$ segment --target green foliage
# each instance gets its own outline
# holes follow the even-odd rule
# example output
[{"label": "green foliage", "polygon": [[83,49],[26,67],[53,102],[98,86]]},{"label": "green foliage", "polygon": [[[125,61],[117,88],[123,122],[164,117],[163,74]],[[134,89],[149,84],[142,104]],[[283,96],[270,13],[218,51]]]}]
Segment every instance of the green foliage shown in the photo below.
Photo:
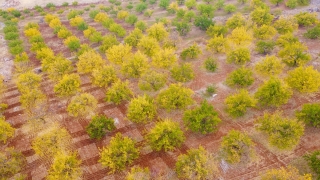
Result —
[{"label": "green foliage", "polygon": [[250,52],[248,48],[246,47],[240,47],[232,51],[227,54],[227,62],[231,63],[232,62],[236,64],[241,65],[245,64],[245,63],[250,61]]},{"label": "green foliage", "polygon": [[137,3],[135,10],[136,12],[141,13],[147,9],[147,4],[143,2],[142,2],[138,4]]},{"label": "green foliage", "polygon": [[12,47],[10,48],[9,51],[12,55],[16,55],[20,54],[24,51],[24,47],[21,45],[23,44],[19,45],[16,45],[18,46]]},{"label": "green foliage", "polygon": [[284,64],[275,56],[266,56],[263,60],[258,62],[255,67],[255,69],[260,75],[267,76],[272,76],[279,75],[282,71],[284,67]]},{"label": "green foliage", "polygon": [[234,164],[234,163],[238,163],[242,161],[247,160],[252,157],[255,153],[254,148],[255,145],[249,136],[246,134],[236,130],[232,130],[225,136],[224,136],[221,144],[221,148],[223,155],[223,156],[227,162]]},{"label": "green foliage", "polygon": [[176,29],[178,32],[180,36],[186,36],[189,31],[190,33],[191,28],[191,24],[190,24],[186,22],[183,21],[175,23]]},{"label": "green foliage", "polygon": [[256,27],[252,30],[254,30],[254,36],[255,38],[263,40],[270,39],[275,36],[277,32],[275,28],[269,25],[263,25],[259,27]]},{"label": "green foliage", "polygon": [[68,104],[67,109],[68,114],[73,117],[86,117],[94,112],[97,107],[98,102],[93,95],[92,95],[88,93],[83,93],[78,95],[77,95],[72,98],[70,103]]},{"label": "green foliage", "polygon": [[110,173],[114,173],[118,170],[122,170],[126,168],[124,167],[133,163],[133,161],[139,157],[139,151],[136,147],[136,143],[131,138],[123,136],[122,135],[121,133],[117,133],[113,138],[112,136],[110,143],[108,147],[104,147],[100,153],[101,157],[99,161],[102,165],[102,166],[107,167],[111,170]]},{"label": "green foliage", "polygon": [[186,48],[181,52],[180,57],[184,60],[186,60],[188,58],[194,59],[198,57],[201,53],[202,55],[202,52],[199,46],[197,45],[199,44],[194,43],[194,44],[190,46],[187,48]]},{"label": "green foliage", "polygon": [[260,26],[266,24],[264,25],[269,25],[272,21],[274,17],[274,16],[270,14],[269,9],[265,8],[264,8],[259,7],[257,8],[251,12],[250,16],[253,22],[254,22],[258,25]]},{"label": "green foliage", "polygon": [[298,28],[298,24],[295,18],[289,17],[281,17],[276,21],[274,22],[273,26],[278,32],[280,34],[292,33],[294,31]]},{"label": "green foliage", "polygon": [[217,25],[213,25],[209,26],[209,27],[206,32],[206,34],[212,38],[218,36],[225,36],[228,31],[227,27],[223,25],[215,24]]},{"label": "green foliage", "polygon": [[127,173],[126,180],[150,180],[151,178],[150,172],[148,168],[142,168],[138,166],[135,166],[134,168],[133,166],[128,174]]},{"label": "green foliage", "polygon": [[186,82],[191,81],[194,77],[194,73],[190,63],[185,63],[180,66],[175,66],[170,70],[171,74],[171,75],[176,81],[181,82]]},{"label": "green foliage", "polygon": [[149,132],[145,137],[147,141],[150,145],[153,150],[158,151],[162,150],[166,151],[170,151],[175,149],[175,148],[180,146],[184,141],[185,137],[182,130],[180,128],[178,123],[176,123],[169,119],[164,119],[166,120],[157,123]]},{"label": "green foliage", "polygon": [[300,66],[305,64],[309,61],[311,60],[311,56],[307,53],[308,48],[304,45],[299,42],[294,42],[296,43],[291,43],[284,46],[284,48],[280,50],[278,54],[281,59],[282,57],[282,61],[283,61],[290,66]]},{"label": "green foliage", "polygon": [[199,148],[195,149],[191,149],[187,151],[187,154],[183,154],[179,155],[176,164],[176,171],[179,177],[184,179],[193,180],[209,179],[213,177],[215,172],[217,171],[217,169],[216,165],[215,165],[212,157],[204,148],[200,146]]},{"label": "green foliage", "polygon": [[157,91],[164,86],[167,80],[167,76],[162,73],[159,73],[155,71],[148,71],[141,75],[138,85],[141,90],[146,91]]},{"label": "green foliage", "polygon": [[91,12],[90,10],[89,16],[91,19],[95,19],[96,15],[99,14],[99,10],[92,10]]},{"label": "green foliage", "polygon": [[0,117],[0,141],[1,141],[5,144],[6,144],[7,140],[12,137],[13,137],[15,130],[15,128],[11,127],[11,125],[7,122],[6,122],[4,117]]},{"label": "green foliage", "polygon": [[275,106],[278,107],[283,104],[287,103],[290,98],[292,95],[292,91],[286,83],[284,83],[279,79],[272,77],[272,78],[265,82],[264,84],[260,86],[255,94],[255,97],[261,105],[271,106]]},{"label": "green foliage", "polygon": [[208,58],[204,61],[204,66],[207,71],[211,72],[215,72],[217,68],[218,65],[217,64],[216,59],[210,57]]},{"label": "green foliage", "polygon": [[320,119],[318,118],[320,115],[320,105],[318,104],[304,104],[302,107],[301,111],[296,111],[296,115],[297,119],[304,122],[305,124],[310,125],[314,127],[320,127]]},{"label": "green foliage", "polygon": [[71,19],[74,18],[79,15],[79,11],[75,10],[72,10],[68,13],[67,18],[69,20]]},{"label": "green foliage", "polygon": [[145,22],[140,20],[136,22],[134,26],[136,27],[134,28],[137,28],[141,30],[141,31],[145,31],[147,28],[147,26]]},{"label": "green foliage", "polygon": [[270,145],[271,145],[280,149],[292,149],[299,143],[300,139],[300,138],[304,133],[304,124],[294,119],[290,119],[283,117],[282,116],[279,112],[275,112],[277,113],[270,115],[272,114],[265,113],[263,117],[259,118],[257,121],[258,125],[257,129],[261,131],[267,135],[269,140]]},{"label": "green foliage", "polygon": [[150,57],[154,56],[160,49],[160,46],[158,42],[155,38],[147,37],[148,36],[143,36],[140,40],[140,41],[137,45],[138,49],[142,52]]},{"label": "green foliage", "polygon": [[295,17],[297,21],[297,23],[301,26],[311,26],[315,24],[317,20],[317,13],[299,12],[301,13],[296,14]]},{"label": "green foliage", "polygon": [[254,107],[256,103],[256,100],[250,96],[249,92],[246,90],[241,89],[238,93],[229,96],[225,99],[225,103],[227,107],[226,110],[232,117],[240,117],[244,115],[247,111],[247,108],[252,107]]},{"label": "green foliage", "polygon": [[118,36],[120,37],[124,37],[126,35],[126,31],[121,25],[116,23],[112,23],[109,28],[109,31],[114,33]]},{"label": "green foliage", "polygon": [[292,9],[296,8],[296,7],[298,4],[298,0],[289,0],[285,3],[286,5],[286,6]]},{"label": "green foliage", "polygon": [[64,44],[72,51],[76,51],[79,47],[80,49],[80,40],[75,36],[69,36],[64,42]]},{"label": "green foliage", "polygon": [[237,69],[229,74],[226,80],[226,82],[229,86],[233,87],[237,86],[242,88],[250,86],[254,81],[253,75],[253,71],[252,73],[251,69],[243,67],[241,67]]},{"label": "green foliage", "polygon": [[198,16],[195,18],[194,25],[198,27],[202,30],[205,31],[212,25],[214,25],[214,23],[211,18],[210,18],[206,16],[202,15],[203,16]]},{"label": "green foliage", "polygon": [[99,50],[103,53],[104,53],[113,46],[115,45],[119,45],[120,43],[114,35],[107,35],[103,37],[102,40],[101,47],[100,45]]},{"label": "green foliage", "polygon": [[280,2],[281,3],[285,0],[271,0],[269,1],[273,4],[277,4],[275,5],[278,6]]},{"label": "green foliage", "polygon": [[88,29],[88,24],[85,22],[80,22],[77,27],[77,29],[83,31]]},{"label": "green foliage", "polygon": [[5,38],[4,36],[5,40],[9,40],[7,41],[11,40],[14,40],[18,38],[19,36],[20,35],[16,32],[7,32],[9,33],[5,33]]},{"label": "green foliage", "polygon": [[134,25],[138,20],[137,16],[135,15],[130,14],[130,15],[127,16],[125,20],[125,22],[131,24],[129,25]]},{"label": "green foliage", "polygon": [[6,148],[1,151],[0,154],[0,179],[3,180],[8,179],[21,170],[26,161],[23,155],[20,151],[16,150],[12,147],[8,148]]},{"label": "green foliage", "polygon": [[103,68],[94,69],[92,73],[93,80],[92,83],[100,87],[107,87],[113,83],[117,80],[118,80],[116,73],[116,72],[113,66],[109,65],[105,66],[101,67]]},{"label": "green foliage", "polygon": [[151,121],[155,118],[156,114],[156,107],[153,101],[153,99],[145,95],[143,96],[138,96],[138,97],[131,100],[128,107],[127,116],[130,121],[137,123],[146,123]]},{"label": "green foliage", "polygon": [[198,12],[199,10],[200,16],[204,16],[210,18],[212,18],[214,14],[215,9],[214,8],[212,5],[206,4],[201,4],[197,5],[197,7]]},{"label": "green foliage", "polygon": [[138,51],[130,58],[129,58],[122,63],[122,67],[121,70],[123,74],[130,77],[137,78],[141,76],[144,72],[148,70],[149,67],[148,60],[147,56],[142,53],[139,51]]},{"label": "green foliage", "polygon": [[46,179],[51,180],[61,179],[68,180],[79,179],[82,175],[82,170],[80,166],[82,161],[77,159],[77,154],[75,153],[73,153],[69,155],[61,153],[57,155],[56,155],[54,159],[53,163],[50,168],[48,172],[48,177],[47,175]]},{"label": "green foliage", "polygon": [[73,95],[74,95],[80,91],[80,86],[81,82],[80,77],[78,74],[71,74],[69,75],[64,75],[62,79],[59,82],[59,83],[54,86],[54,90],[55,94],[59,97],[69,97]]},{"label": "green foliage", "polygon": [[191,96],[192,96],[193,92],[191,89],[185,88],[180,84],[171,84],[167,89],[160,91],[156,100],[160,107],[167,109],[167,110],[182,109],[186,108],[189,105],[193,104],[193,100]]},{"label": "green foliage", "polygon": [[185,4],[188,9],[194,9],[192,8],[196,7],[197,3],[197,1],[195,0],[186,0]]},{"label": "green foliage", "polygon": [[271,40],[272,41],[259,41],[256,43],[256,47],[255,49],[258,53],[266,55],[267,54],[271,53],[271,52],[274,48],[276,44],[275,43],[275,42]]},{"label": "green foliage", "polygon": [[210,97],[216,92],[216,87],[213,85],[209,85],[209,87],[208,85],[204,94],[205,96]]},{"label": "green foliage", "polygon": [[159,5],[161,8],[167,9],[168,5],[169,7],[170,0],[160,0]]},{"label": "green foliage", "polygon": [[311,66],[305,67],[301,66],[296,68],[295,69],[288,72],[288,77],[287,75],[286,81],[291,87],[303,93],[309,93],[316,92],[319,90],[320,84],[320,74],[317,70],[313,69],[313,66]]},{"label": "green foliage", "polygon": [[304,6],[306,6],[310,4],[310,0],[299,0],[297,1],[299,5]]},{"label": "green foliage", "polygon": [[224,6],[224,11],[225,11],[230,14],[231,13],[235,12],[237,9],[235,5],[231,4],[228,4]]},{"label": "green foliage", "polygon": [[319,158],[320,154],[320,150],[316,150],[318,151],[315,151],[310,154],[305,155],[304,157],[308,162],[308,163],[311,168],[318,176],[319,178],[320,174],[320,160]]},{"label": "green foliage", "polygon": [[225,0],[217,0],[217,1],[214,6],[216,7],[214,8],[220,10],[225,6],[224,2],[225,4]]},{"label": "green foliage", "polygon": [[133,92],[130,90],[129,86],[129,82],[127,81],[123,82],[119,80],[117,80],[117,81],[113,83],[111,87],[107,90],[106,95],[105,101],[110,102],[112,102],[116,104],[117,105],[121,103],[122,101],[131,99],[131,96],[133,96]]},{"label": "green foliage", "polygon": [[214,110],[213,106],[208,103],[207,101],[203,101],[200,106],[194,109],[185,111],[184,114],[183,118],[184,122],[188,129],[189,129],[194,132],[199,132],[203,134],[206,134],[211,133],[217,131],[217,127],[220,122],[221,124],[221,120],[218,116],[218,113]]},{"label": "green foliage", "polygon": [[91,139],[96,139],[100,140],[101,138],[105,136],[105,135],[108,131],[112,131],[116,128],[114,124],[114,120],[111,118],[109,118],[104,115],[97,115],[93,117],[91,121],[86,128],[86,131]]},{"label": "green foliage", "polygon": [[307,30],[306,34],[305,32],[304,35],[305,37],[311,39],[315,39],[320,38],[320,25],[318,25],[314,27]]},{"label": "green foliage", "polygon": [[35,153],[41,157],[49,158],[53,158],[56,154],[67,152],[70,147],[71,139],[71,137],[68,132],[65,128],[61,128],[56,125],[49,127],[49,129],[45,131],[45,132],[38,135],[32,142],[32,148],[34,149]]}]

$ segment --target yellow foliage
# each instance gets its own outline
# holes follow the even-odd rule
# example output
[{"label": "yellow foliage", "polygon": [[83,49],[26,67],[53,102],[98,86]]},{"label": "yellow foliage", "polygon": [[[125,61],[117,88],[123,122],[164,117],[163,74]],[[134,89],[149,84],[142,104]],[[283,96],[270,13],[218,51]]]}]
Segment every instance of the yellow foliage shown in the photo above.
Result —
[{"label": "yellow foliage", "polygon": [[73,69],[72,62],[69,60],[61,56],[57,56],[53,62],[49,64],[47,73],[48,73],[49,78],[54,81],[57,81],[63,78],[64,75],[71,73]]},{"label": "yellow foliage", "polygon": [[18,89],[21,93],[24,93],[30,90],[39,88],[40,86],[41,80],[41,76],[31,71],[21,74],[18,76],[16,84]]},{"label": "yellow foliage", "polygon": [[158,42],[155,38],[144,36],[144,38],[143,36],[137,46],[140,51],[142,51],[142,52],[150,57],[151,57],[157,53],[160,49],[160,46]]},{"label": "yellow foliage", "polygon": [[130,77],[136,77],[134,78],[140,77],[141,74],[148,70],[149,66],[148,61],[148,57],[139,51],[138,51],[132,57],[127,60],[123,62],[122,67],[122,73]]},{"label": "yellow foliage", "polygon": [[172,48],[165,48],[158,51],[156,52],[154,56],[152,56],[152,65],[157,67],[164,68],[168,68],[172,66],[172,65],[176,63],[178,58],[177,57],[175,54],[175,50]]},{"label": "yellow foliage", "polygon": [[59,18],[56,16],[51,14],[47,14],[45,17],[45,22],[49,23],[48,24],[54,19]]},{"label": "yellow foliage", "polygon": [[81,82],[80,77],[78,74],[69,74],[71,75],[65,74],[62,79],[54,86],[54,91],[57,95],[59,97],[67,97],[75,94],[80,91],[80,86]]},{"label": "yellow foliage", "polygon": [[46,58],[50,57],[54,57],[54,53],[50,48],[46,47],[44,48],[39,49],[41,50],[36,51],[36,58],[42,61],[43,60]]},{"label": "yellow foliage", "polygon": [[111,62],[117,64],[121,64],[127,59],[131,57],[132,57],[132,51],[131,53],[132,48],[131,46],[127,44],[123,45],[124,44],[118,44],[120,45],[115,45],[108,49],[106,52],[107,59]]},{"label": "yellow foliage", "polygon": [[164,23],[156,23],[154,24],[150,27],[147,29],[148,36],[154,38],[158,41],[161,41],[168,37],[169,34],[165,28],[163,24]]},{"label": "yellow foliage", "polygon": [[0,117],[0,141],[1,141],[5,144],[10,137],[13,137],[15,130],[8,122],[6,122],[4,117]]},{"label": "yellow foliage", "polygon": [[113,83],[114,82],[118,79],[116,75],[116,72],[113,66],[109,65],[108,66],[104,66],[101,68],[96,69],[92,72],[93,80],[93,84],[94,84],[100,87],[106,87]]},{"label": "yellow foliage", "polygon": [[46,97],[41,90],[37,89],[30,89],[27,91],[23,92],[21,96],[20,97],[20,102],[22,106],[22,107],[26,108],[27,112],[32,112],[32,109],[35,109],[39,107],[43,107],[44,103],[46,99]]},{"label": "yellow foliage", "polygon": [[25,36],[29,37],[29,38],[34,36],[38,36],[41,35],[40,31],[36,28],[31,28],[24,31]]},{"label": "yellow foliage", "polygon": [[117,15],[117,18],[121,20],[124,20],[129,14],[129,12],[125,11],[121,10],[123,11],[119,11]]},{"label": "yellow foliage", "polygon": [[312,180],[312,178],[311,174],[307,174],[301,175],[299,174],[299,170],[292,166],[287,166],[289,167],[282,167],[279,169],[272,169],[268,170],[265,174],[262,175],[261,180],[272,180],[276,179],[283,180]]},{"label": "yellow foliage", "polygon": [[54,124],[53,126],[48,127],[48,129],[41,133],[34,139],[32,143],[32,147],[37,155],[42,156],[40,157],[52,158],[56,155],[60,153],[65,153],[69,151],[71,141],[71,137],[68,132],[65,128],[61,128],[58,124]]},{"label": "yellow foliage", "polygon": [[300,66],[295,69],[288,72],[288,77],[286,78],[286,82],[293,88],[297,89],[299,92],[306,93],[318,92],[320,85],[320,74],[317,70],[313,69],[313,66],[304,67]]},{"label": "yellow foliage", "polygon": [[89,26],[88,29],[84,30],[83,33],[86,38],[88,38],[95,32],[97,32],[95,28],[91,26]]},{"label": "yellow foliage", "polygon": [[10,13],[16,9],[12,7],[8,7],[10,8],[7,8],[7,12]]},{"label": "yellow foliage", "polygon": [[68,104],[67,110],[70,116],[77,117],[85,117],[92,114],[95,110],[97,108],[97,104],[98,102],[94,97],[94,96],[88,93],[83,93],[72,98],[72,99],[69,105]]},{"label": "yellow foliage", "polygon": [[99,22],[99,23],[103,22],[109,18],[107,14],[102,12],[101,12],[97,14],[94,19],[95,22]]},{"label": "yellow foliage", "polygon": [[69,30],[65,28],[61,28],[58,33],[59,34],[57,34],[59,38],[61,38],[65,39],[69,37],[70,36],[72,36],[72,34]]},{"label": "yellow foliage", "polygon": [[58,27],[62,25],[60,19],[59,18],[55,18],[51,20],[49,24],[50,27],[53,28]]},{"label": "yellow foliage", "polygon": [[219,35],[221,36],[216,36],[214,37],[209,40],[208,39],[207,48],[208,50],[212,50],[216,52],[226,52],[227,49],[228,51],[229,45],[228,39],[223,37],[223,35]]},{"label": "yellow foliage", "polygon": [[70,20],[70,25],[74,27],[78,26],[80,23],[84,22],[83,18],[81,16],[77,16],[71,19]]},{"label": "yellow foliage", "polygon": [[177,2],[172,2],[168,7],[169,10],[176,11],[179,9],[179,6]]},{"label": "yellow foliage", "polygon": [[228,38],[236,45],[240,46],[247,45],[251,44],[252,42],[252,35],[247,31],[245,27],[238,27],[234,29],[231,33]]},{"label": "yellow foliage", "polygon": [[75,36],[69,36],[64,42],[65,45],[67,45],[74,41],[76,42],[77,41],[81,41]]},{"label": "yellow foliage", "polygon": [[90,50],[90,51],[85,52],[81,55],[79,56],[79,60],[77,64],[77,71],[80,73],[92,73],[95,69],[103,67],[105,64],[105,60],[103,60],[101,56],[96,52],[94,50]]}]

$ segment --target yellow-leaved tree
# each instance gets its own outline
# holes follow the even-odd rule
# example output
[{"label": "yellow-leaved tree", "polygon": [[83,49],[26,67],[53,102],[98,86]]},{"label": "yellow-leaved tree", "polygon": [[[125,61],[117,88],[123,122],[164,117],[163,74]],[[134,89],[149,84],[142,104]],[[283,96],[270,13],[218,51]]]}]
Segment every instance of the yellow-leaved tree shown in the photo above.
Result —
[{"label": "yellow-leaved tree", "polygon": [[77,71],[80,73],[92,73],[95,69],[103,67],[105,64],[105,60],[103,60],[101,56],[96,52],[94,50],[90,50],[85,52],[77,58],[79,59],[79,60],[77,64]]},{"label": "yellow-leaved tree", "polygon": [[130,58],[129,58],[122,63],[122,67],[121,70],[123,74],[127,76],[136,78],[140,77],[140,75],[148,70],[149,66],[148,57],[144,54],[139,51],[138,51]]},{"label": "yellow-leaved tree", "polygon": [[78,74],[66,74],[68,75],[64,75],[62,79],[54,86],[54,90],[55,94],[59,97],[69,97],[76,94],[76,93],[80,91],[80,86],[81,82],[80,77]]},{"label": "yellow-leaved tree", "polygon": [[5,144],[9,138],[13,137],[15,130],[8,122],[6,122],[4,117],[0,117],[0,141],[1,141]]},{"label": "yellow-leaved tree", "polygon": [[68,106],[67,109],[68,114],[73,117],[91,117],[93,114],[94,116],[94,111],[96,110],[98,102],[93,95],[92,95],[88,93],[82,93],[82,94],[75,96],[71,99],[71,101]]},{"label": "yellow-leaved tree", "polygon": [[151,57],[157,53],[160,49],[160,46],[158,42],[155,38],[145,36],[141,38],[140,41],[137,46],[140,51],[142,51],[142,52],[150,57]]},{"label": "yellow-leaved tree", "polygon": [[250,45],[252,42],[252,34],[249,32],[248,31],[245,27],[238,27],[234,29],[228,37],[232,43],[233,42],[235,45],[239,46]]},{"label": "yellow-leaved tree", "polygon": [[178,58],[177,57],[173,48],[165,48],[158,51],[152,56],[152,65],[156,67],[163,68],[169,68],[176,63]]},{"label": "yellow-leaved tree", "polygon": [[130,45],[126,44],[118,44],[120,45],[115,45],[110,48],[106,51],[106,55],[108,60],[113,63],[121,65],[119,64],[121,64],[127,59],[131,57],[132,57],[132,51],[131,53],[132,47]]},{"label": "yellow-leaved tree", "polygon": [[287,75],[286,81],[291,87],[303,93],[309,93],[316,92],[319,90],[320,84],[320,73],[311,66],[305,67],[300,66],[300,67],[295,68],[295,69],[288,72],[288,77]]},{"label": "yellow-leaved tree", "polygon": [[93,85],[94,84],[100,87],[107,87],[113,83],[117,80],[118,80],[118,78],[116,74],[115,68],[113,66],[110,65],[104,66],[101,68],[95,69],[92,73],[93,80],[92,78]]},{"label": "yellow-leaved tree", "polygon": [[165,28],[163,24],[163,23],[159,22],[161,23],[156,23],[151,26],[146,30],[148,34],[148,36],[154,38],[158,41],[162,41],[163,40],[167,37],[168,37],[169,34]]}]

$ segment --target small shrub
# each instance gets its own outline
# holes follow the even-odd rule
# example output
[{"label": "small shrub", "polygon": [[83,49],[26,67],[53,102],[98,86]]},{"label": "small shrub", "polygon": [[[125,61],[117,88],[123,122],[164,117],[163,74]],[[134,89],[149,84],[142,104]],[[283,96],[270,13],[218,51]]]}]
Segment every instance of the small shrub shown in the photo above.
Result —
[{"label": "small shrub", "polygon": [[308,29],[306,33],[304,33],[304,36],[310,39],[315,39],[320,38],[320,25],[318,25],[312,28]]},{"label": "small shrub", "polygon": [[146,123],[151,121],[155,118],[156,114],[156,107],[153,101],[153,99],[145,95],[143,96],[138,96],[138,97],[131,100],[128,107],[127,116],[130,121],[137,123]]},{"label": "small shrub", "polygon": [[185,59],[190,58],[192,59],[197,58],[201,53],[202,55],[202,52],[199,46],[195,43],[194,44],[183,50],[180,55],[183,60],[187,60]]},{"label": "small shrub", "polygon": [[213,85],[209,85],[209,87],[208,85],[204,94],[205,96],[210,97],[216,92],[216,87]]},{"label": "small shrub", "polygon": [[111,131],[115,129],[116,128],[114,124],[114,120],[112,118],[108,118],[104,115],[96,115],[98,116],[94,116],[89,124],[86,128],[86,131],[91,139],[98,139],[98,140],[102,138],[108,131]]},{"label": "small shrub", "polygon": [[129,83],[128,81],[124,82],[122,82],[119,80],[114,83],[113,83],[111,87],[107,90],[106,95],[105,101],[110,102],[112,102],[118,105],[118,103],[119,105],[122,101],[131,99],[131,97],[133,94],[129,87]]},{"label": "small shrub", "polygon": [[238,163],[242,161],[247,161],[254,156],[255,153],[254,148],[255,145],[251,139],[248,135],[242,132],[235,130],[231,130],[227,135],[223,137],[221,145],[222,154],[226,161],[230,163]]},{"label": "small shrub", "polygon": [[217,68],[218,65],[217,64],[216,59],[210,57],[208,58],[204,61],[204,66],[207,71],[211,72],[215,72]]},{"label": "small shrub", "polygon": [[112,137],[110,142],[108,146],[103,148],[100,153],[100,157],[99,161],[104,167],[108,167],[111,171],[110,173],[113,173],[118,170],[122,170],[126,168],[124,167],[133,163],[133,161],[139,157],[139,151],[136,145],[135,141],[128,137],[123,136],[121,133],[117,133],[114,137]]},{"label": "small shrub", "polygon": [[304,157],[308,162],[308,163],[311,168],[318,176],[319,178],[320,176],[320,157],[319,159],[320,154],[320,150],[318,150],[304,156]]},{"label": "small shrub", "polygon": [[166,151],[174,150],[175,148],[180,146],[184,141],[185,137],[182,130],[180,128],[178,124],[168,119],[165,120],[157,123],[149,132],[146,136],[147,142],[150,144],[151,148],[157,151],[163,150]]},{"label": "small shrub", "polygon": [[175,66],[170,70],[172,78],[175,80],[179,82],[187,82],[191,81],[194,77],[194,73],[190,63],[186,63],[179,66]]},{"label": "small shrub", "polygon": [[236,49],[227,54],[227,62],[234,62],[236,64],[242,65],[249,61],[250,61],[250,52],[248,48],[242,47],[240,47]]},{"label": "small shrub", "polygon": [[211,133],[216,131],[217,129],[218,124],[221,123],[221,119],[218,117],[218,113],[214,110],[213,106],[208,103],[207,101],[203,101],[200,106],[194,109],[185,111],[184,114],[183,118],[184,122],[188,129],[192,130],[194,132],[199,132],[203,134],[206,134]]},{"label": "small shrub", "polygon": [[227,107],[226,110],[232,117],[240,117],[244,115],[247,111],[247,108],[252,107],[254,107],[256,104],[256,100],[250,96],[248,91],[246,90],[239,90],[241,91],[237,93],[229,96],[225,99],[225,103]]},{"label": "small shrub", "polygon": [[65,2],[61,5],[65,7],[70,5],[69,4],[68,2],[67,2]]},{"label": "small shrub", "polygon": [[79,4],[77,3],[79,2],[76,1],[72,2],[73,7],[74,6],[77,6]]},{"label": "small shrub", "polygon": [[318,104],[304,104],[301,111],[296,111],[296,115],[297,119],[304,122],[308,125],[310,125],[314,127],[320,127],[320,119],[318,118],[320,115],[320,105]]},{"label": "small shrub", "polygon": [[228,4],[224,6],[224,10],[228,13],[230,14],[231,13],[235,12],[237,9],[235,5],[231,4]]},{"label": "small shrub", "polygon": [[212,25],[214,25],[214,23],[211,18],[210,18],[206,16],[199,16],[195,18],[194,25],[200,28],[201,30],[205,31]]}]

